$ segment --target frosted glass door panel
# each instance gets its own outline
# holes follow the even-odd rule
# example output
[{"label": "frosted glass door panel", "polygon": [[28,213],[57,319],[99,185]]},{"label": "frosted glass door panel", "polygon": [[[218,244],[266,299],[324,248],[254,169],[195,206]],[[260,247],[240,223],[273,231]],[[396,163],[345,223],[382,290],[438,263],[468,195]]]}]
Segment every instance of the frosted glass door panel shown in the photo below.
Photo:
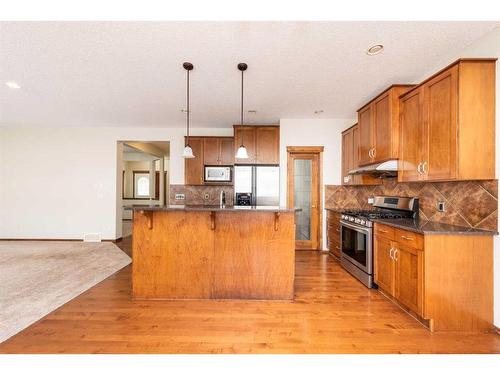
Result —
[{"label": "frosted glass door panel", "polygon": [[311,213],[310,209],[311,205],[311,190],[312,160],[298,159],[294,159],[294,206],[301,209],[301,211],[296,212],[296,240],[311,240]]}]

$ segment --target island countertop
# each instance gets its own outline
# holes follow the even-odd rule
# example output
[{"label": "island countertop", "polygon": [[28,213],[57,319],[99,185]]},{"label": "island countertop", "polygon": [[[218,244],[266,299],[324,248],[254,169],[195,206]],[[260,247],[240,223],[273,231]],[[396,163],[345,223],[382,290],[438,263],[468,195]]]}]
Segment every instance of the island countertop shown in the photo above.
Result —
[{"label": "island countertop", "polygon": [[257,212],[291,212],[300,211],[300,208],[290,208],[279,206],[231,206],[209,205],[132,205],[130,206],[126,206],[124,209],[136,211],[224,211],[226,212],[231,211],[246,212],[244,211]]}]

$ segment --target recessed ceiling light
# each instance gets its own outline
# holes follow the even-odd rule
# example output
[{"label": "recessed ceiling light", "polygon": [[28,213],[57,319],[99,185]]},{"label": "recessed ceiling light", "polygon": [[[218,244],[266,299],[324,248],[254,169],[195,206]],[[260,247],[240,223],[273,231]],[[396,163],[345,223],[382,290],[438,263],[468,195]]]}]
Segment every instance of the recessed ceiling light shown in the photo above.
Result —
[{"label": "recessed ceiling light", "polygon": [[248,110],[248,113],[251,114],[256,114],[257,112],[257,110]]},{"label": "recessed ceiling light", "polygon": [[381,52],[384,48],[384,46],[380,44],[376,44],[368,49],[367,52],[368,55],[375,55]]},{"label": "recessed ceiling light", "polygon": [[19,89],[22,87],[19,84],[13,81],[9,81],[5,82],[6,86],[12,89]]},{"label": "recessed ceiling light", "polygon": [[314,114],[320,114],[324,112],[323,110],[316,110],[315,109]]}]

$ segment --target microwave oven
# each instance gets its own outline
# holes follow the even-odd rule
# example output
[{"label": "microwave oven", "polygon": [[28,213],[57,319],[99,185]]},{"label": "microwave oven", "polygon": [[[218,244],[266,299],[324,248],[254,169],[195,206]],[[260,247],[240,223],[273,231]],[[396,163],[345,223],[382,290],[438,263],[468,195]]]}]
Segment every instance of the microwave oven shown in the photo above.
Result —
[{"label": "microwave oven", "polygon": [[232,178],[231,167],[229,166],[205,166],[204,174],[204,178],[205,182],[231,182]]}]

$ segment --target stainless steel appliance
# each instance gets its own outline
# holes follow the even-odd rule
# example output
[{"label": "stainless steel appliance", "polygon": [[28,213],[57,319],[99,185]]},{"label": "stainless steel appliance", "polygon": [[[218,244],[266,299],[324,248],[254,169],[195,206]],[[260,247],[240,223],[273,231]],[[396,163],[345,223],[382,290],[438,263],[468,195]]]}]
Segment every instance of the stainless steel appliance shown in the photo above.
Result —
[{"label": "stainless steel appliance", "polygon": [[236,205],[241,206],[251,206],[252,202],[251,195],[251,193],[236,193]]},{"label": "stainless steel appliance", "polygon": [[204,173],[204,178],[205,182],[232,182],[232,176],[231,171],[232,167],[228,166],[205,166]]},{"label": "stainless steel appliance", "polygon": [[239,165],[234,167],[234,181],[235,201],[238,206],[238,194],[244,193],[250,195],[250,206],[279,206],[279,166],[261,166],[249,165],[247,166]]},{"label": "stainless steel appliance", "polygon": [[373,280],[373,223],[372,219],[382,218],[387,219],[416,218],[418,214],[418,198],[401,197],[375,196],[373,203],[374,210],[360,211],[348,211],[342,212],[340,224],[341,224],[341,265],[349,272],[369,288],[376,287]]}]

